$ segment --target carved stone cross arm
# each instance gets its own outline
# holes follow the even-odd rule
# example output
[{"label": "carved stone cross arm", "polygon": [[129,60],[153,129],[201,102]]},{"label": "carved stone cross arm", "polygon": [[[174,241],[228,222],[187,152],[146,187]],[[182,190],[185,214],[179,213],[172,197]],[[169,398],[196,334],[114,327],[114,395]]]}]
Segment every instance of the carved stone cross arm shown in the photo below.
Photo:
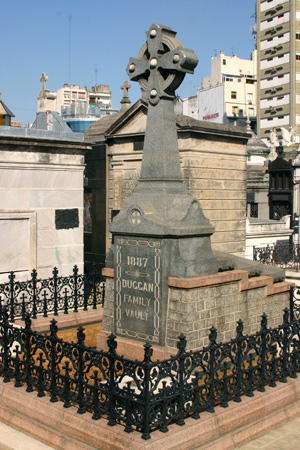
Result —
[{"label": "carved stone cross arm", "polygon": [[169,28],[157,24],[153,24],[147,33],[147,41],[142,47],[137,58],[131,58],[127,67],[127,72],[131,80],[139,82],[143,91],[147,91],[147,97],[152,105],[157,105],[161,98],[172,99],[175,97],[175,91],[180,85],[183,80],[186,73],[192,74],[198,63],[198,58],[191,49],[186,48],[175,38],[176,33]]}]

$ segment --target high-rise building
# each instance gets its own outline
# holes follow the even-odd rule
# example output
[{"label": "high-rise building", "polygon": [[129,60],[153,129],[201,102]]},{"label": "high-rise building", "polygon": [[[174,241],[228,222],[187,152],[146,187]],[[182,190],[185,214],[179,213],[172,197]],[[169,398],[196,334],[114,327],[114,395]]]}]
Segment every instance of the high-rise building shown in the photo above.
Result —
[{"label": "high-rise building", "polygon": [[270,137],[271,132],[275,130],[278,137],[283,137],[286,133],[284,129],[294,136],[294,147],[300,143],[300,0],[257,0],[257,40],[258,62],[258,118],[257,123],[258,135],[265,143]]}]

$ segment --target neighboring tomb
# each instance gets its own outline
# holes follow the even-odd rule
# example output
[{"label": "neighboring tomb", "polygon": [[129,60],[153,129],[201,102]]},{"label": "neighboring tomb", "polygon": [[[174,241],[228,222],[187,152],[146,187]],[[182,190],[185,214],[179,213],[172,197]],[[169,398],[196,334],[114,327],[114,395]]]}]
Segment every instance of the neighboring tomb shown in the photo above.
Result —
[{"label": "neighboring tomb", "polygon": [[67,130],[55,131],[47,131],[39,129],[20,129],[8,127],[0,127],[0,160],[1,174],[0,227],[2,239],[0,269],[1,281],[7,281],[7,276],[10,271],[16,271],[19,279],[27,278],[33,269],[37,269],[39,277],[44,278],[50,276],[54,266],[57,266],[61,275],[71,275],[74,264],[78,265],[80,272],[83,272],[83,188],[84,154],[88,147],[83,141],[83,137]]},{"label": "neighboring tomb", "polygon": [[[246,189],[246,146],[249,134],[242,128],[199,121],[186,116],[176,116],[176,122],[182,177],[188,192],[200,200],[203,211],[216,229],[212,239],[212,248],[243,256],[245,251]],[[85,134],[85,141],[93,145],[93,150],[86,154],[88,184],[85,189],[87,200],[91,198],[93,226],[85,234],[88,252],[85,259],[103,262],[103,256],[110,246],[110,235],[107,231],[112,218],[119,212],[127,196],[132,193],[139,179],[148,107],[146,101],[140,100],[127,110],[101,119],[90,127]],[[106,227],[106,249],[104,248],[103,235]],[[103,178],[106,169],[106,178]]]}]

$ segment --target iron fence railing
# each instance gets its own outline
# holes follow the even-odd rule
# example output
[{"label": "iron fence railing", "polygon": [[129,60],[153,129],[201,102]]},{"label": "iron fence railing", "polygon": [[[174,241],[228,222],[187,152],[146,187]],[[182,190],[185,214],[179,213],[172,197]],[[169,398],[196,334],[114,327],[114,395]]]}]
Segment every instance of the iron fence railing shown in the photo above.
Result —
[{"label": "iron fence railing", "polygon": [[253,260],[266,264],[286,268],[293,270],[300,270],[300,244],[273,244],[265,247],[253,247]]},{"label": "iron fence railing", "polygon": [[300,286],[296,286],[291,288],[290,295],[290,320],[292,321],[296,320],[300,321]]},{"label": "iron fence railing", "polygon": [[130,360],[118,355],[116,337],[112,334],[108,339],[108,352],[86,347],[84,329],[79,326],[76,343],[65,342],[57,337],[57,326],[54,318],[51,322],[49,335],[41,335],[31,330],[31,320],[27,314],[25,328],[20,328],[9,322],[7,309],[3,308],[0,324],[0,374],[6,382],[13,381],[16,388],[24,384],[29,392],[36,391],[38,396],[50,395],[50,402],[62,401],[65,407],[76,406],[79,413],[90,412],[95,420],[105,416],[110,426],[120,423],[124,426],[124,431],[128,433],[134,429],[140,431],[143,439],[149,439],[152,431],[158,429],[162,432],[167,432],[169,424],[173,422],[183,426],[186,417],[198,419],[202,411],[213,412],[216,405],[226,408],[229,401],[239,402],[243,396],[253,396],[255,389],[263,393],[266,385],[275,387],[277,382],[286,382],[287,377],[296,378],[300,367],[300,321],[290,321],[288,308],[284,310],[283,323],[274,329],[268,328],[266,314],[262,315],[260,331],[251,335],[243,335],[243,321],[237,321],[236,338],[222,344],[217,342],[217,330],[212,326],[209,335],[209,345],[198,351],[186,351],[186,339],[182,334],[179,338],[177,355],[161,361],[152,361],[152,349],[150,344],[144,344],[144,358],[142,362]]},{"label": "iron fence railing", "polygon": [[59,276],[57,268],[54,268],[52,274],[53,276],[47,279],[39,279],[36,270],[32,271],[30,280],[26,281],[16,281],[14,272],[10,273],[8,282],[0,284],[0,311],[3,306],[7,306],[9,314],[9,318],[12,322],[16,319],[20,319],[25,320],[26,313],[29,313],[34,320],[40,315],[47,317],[49,312],[56,315],[60,312],[67,314],[71,311],[77,312],[80,309],[87,310],[89,306],[95,309],[99,306],[103,305],[105,292],[105,280],[100,274],[95,271],[89,274],[79,274],[76,264],[73,269],[73,274],[67,277]]}]

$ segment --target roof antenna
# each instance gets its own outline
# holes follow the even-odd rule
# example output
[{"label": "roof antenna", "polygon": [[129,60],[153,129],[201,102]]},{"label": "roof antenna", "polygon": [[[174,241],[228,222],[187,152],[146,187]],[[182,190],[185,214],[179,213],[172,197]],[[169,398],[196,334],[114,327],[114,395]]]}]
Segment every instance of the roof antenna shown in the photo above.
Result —
[{"label": "roof antenna", "polygon": [[71,86],[71,81],[70,83],[71,75],[71,22],[72,16],[70,15],[68,16],[69,20],[69,86]]}]

